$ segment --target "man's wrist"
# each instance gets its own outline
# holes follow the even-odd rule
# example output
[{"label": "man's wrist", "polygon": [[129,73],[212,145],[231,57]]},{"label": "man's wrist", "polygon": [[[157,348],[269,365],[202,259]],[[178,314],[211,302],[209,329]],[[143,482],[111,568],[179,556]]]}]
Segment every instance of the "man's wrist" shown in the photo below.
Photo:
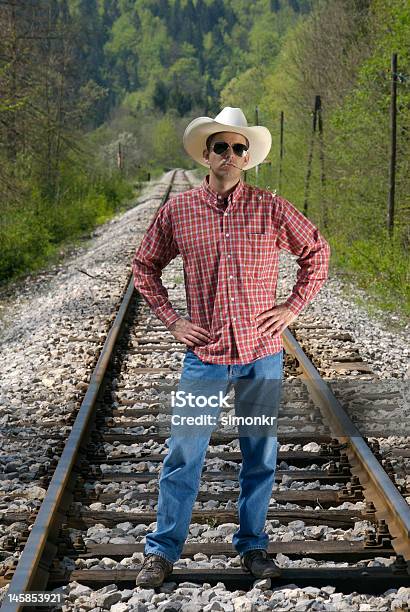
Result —
[{"label": "man's wrist", "polygon": [[170,328],[174,326],[177,321],[179,321],[182,317],[178,315],[172,320],[171,321],[171,322],[166,325],[167,329],[170,330]]},{"label": "man's wrist", "polygon": [[293,314],[297,316],[302,310],[306,305],[307,304],[296,295],[292,294],[284,303],[284,304]]},{"label": "man's wrist", "polygon": [[167,304],[155,309],[154,312],[157,317],[167,328],[180,318],[179,313],[175,311],[173,307],[169,304]]}]

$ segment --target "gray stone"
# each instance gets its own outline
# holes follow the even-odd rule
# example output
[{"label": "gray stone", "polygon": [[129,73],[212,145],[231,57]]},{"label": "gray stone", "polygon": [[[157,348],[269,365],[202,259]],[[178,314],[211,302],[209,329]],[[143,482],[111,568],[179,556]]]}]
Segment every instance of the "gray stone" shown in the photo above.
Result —
[{"label": "gray stone", "polygon": [[75,599],[73,603],[75,607],[75,609],[83,609],[88,611],[89,610],[94,606],[94,601],[89,598],[85,596],[81,596],[81,597]]},{"label": "gray stone", "polygon": [[294,532],[300,532],[304,530],[305,526],[305,525],[304,521],[300,520],[296,520],[288,523],[288,528],[292,530]]},{"label": "gray stone", "polygon": [[134,592],[134,590],[127,589],[123,589],[125,590],[121,591],[121,601],[127,601],[133,596]]},{"label": "gray stone", "polygon": [[410,597],[410,588],[406,587],[400,587],[397,592],[398,595],[402,597]]},{"label": "gray stone", "polygon": [[331,586],[324,586],[326,587],[321,587],[321,591],[329,595],[335,593],[336,589],[335,587]]},{"label": "gray stone", "polygon": [[[225,602],[222,602],[218,600],[214,600],[205,606],[203,609],[204,612],[223,612],[227,610],[228,610],[228,606]],[[229,605],[230,609],[232,609],[232,606],[230,606]]]},{"label": "gray stone", "polygon": [[383,593],[383,597],[388,597],[397,593],[397,589],[391,588]]},{"label": "gray stone", "polygon": [[196,602],[190,601],[183,603],[180,609],[180,612],[200,612],[204,609],[202,604]]},{"label": "gray stone", "polygon": [[74,583],[74,587],[70,592],[69,596],[71,600],[74,600],[82,596],[88,596],[92,593],[92,589],[86,586],[79,583]]},{"label": "gray stone", "polygon": [[241,597],[236,597],[233,601],[234,611],[237,612],[251,612],[255,609],[250,599],[245,596],[239,596]]},{"label": "gray stone", "polygon": [[36,500],[36,499],[40,500],[44,499],[46,492],[44,488],[36,486],[32,486],[26,490],[24,495],[27,500]]},{"label": "gray stone", "polygon": [[148,605],[142,602],[136,602],[138,603],[134,603],[130,609],[133,612],[146,612],[148,609]]},{"label": "gray stone", "polygon": [[167,594],[164,592],[160,593],[157,593],[153,595],[150,601],[150,603],[155,604],[157,604],[167,599]]},{"label": "gray stone", "polygon": [[302,599],[297,602],[293,608],[295,612],[303,612],[310,609],[312,602],[312,600],[308,599]]},{"label": "gray stone", "polygon": [[304,594],[306,594],[312,597],[313,598],[317,597],[320,593],[321,589],[314,587],[305,587],[303,590]]},{"label": "gray stone", "polygon": [[[286,597],[282,590],[275,590],[270,597],[270,601],[281,601],[285,599]],[[280,589],[280,587],[277,588]]]},{"label": "gray stone", "polygon": [[134,598],[138,597],[138,601],[150,602],[154,594],[155,596],[155,591],[153,588],[149,589],[149,588],[146,589],[141,587],[137,587],[133,597]]},{"label": "gray stone", "polygon": [[123,602],[118,602],[110,607],[110,612],[125,612],[129,609],[127,604]]},{"label": "gray stone", "polygon": [[114,569],[112,568],[116,568],[118,564],[118,562],[110,558],[107,558],[105,557],[100,560],[99,564],[104,567]]},{"label": "gray stone", "polygon": [[96,594],[103,594],[115,592],[119,589],[118,588],[116,584],[111,584],[103,587],[102,587],[94,592]]},{"label": "gray stone", "polygon": [[101,608],[109,609],[115,604],[121,600],[121,593],[117,591],[116,592],[112,592],[98,595],[95,600],[98,606],[103,607]]},{"label": "gray stone", "polygon": [[110,544],[132,544],[136,543],[135,537],[131,536],[118,536],[110,539]]},{"label": "gray stone", "polygon": [[270,578],[263,578],[265,579],[260,579],[256,580],[253,584],[253,588],[258,588],[262,590],[269,590],[271,587],[271,582],[272,582]]},{"label": "gray stone", "polygon": [[127,522],[117,524],[116,527],[116,528],[121,530],[125,532],[127,532],[133,529],[133,525],[131,522],[127,521]]},{"label": "gray stone", "polygon": [[182,606],[182,602],[181,601],[168,599],[160,604],[156,609],[160,612],[167,612],[176,611],[176,612],[180,610]]},{"label": "gray stone", "polygon": [[327,532],[327,527],[322,525],[318,525],[320,526],[312,526],[307,528],[306,531],[306,536],[310,539],[315,539],[319,540],[322,536],[324,534]]},{"label": "gray stone", "polygon": [[217,530],[219,535],[227,536],[232,534],[238,530],[238,525],[234,523],[226,523],[218,526]]}]

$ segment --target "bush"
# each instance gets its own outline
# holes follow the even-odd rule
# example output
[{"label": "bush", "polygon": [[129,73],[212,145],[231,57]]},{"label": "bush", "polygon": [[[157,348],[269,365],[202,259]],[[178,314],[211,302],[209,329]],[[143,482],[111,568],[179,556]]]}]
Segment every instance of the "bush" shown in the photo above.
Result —
[{"label": "bush", "polygon": [[56,253],[56,247],[68,240],[75,239],[112,217],[119,210],[125,208],[134,191],[130,184],[116,173],[111,177],[98,177],[92,180],[81,173],[76,174],[70,169],[61,176],[60,197],[53,200],[43,195],[40,187],[34,186],[24,202],[9,205],[7,212],[3,215],[0,227],[0,237],[2,248],[0,259],[0,281],[5,281],[36,269],[46,263],[48,258]]},{"label": "bush", "polygon": [[42,219],[37,216],[34,210],[30,209],[14,211],[4,216],[0,228],[0,240],[2,247],[0,261],[0,280],[5,280],[31,270],[37,269],[52,252],[50,244],[50,236],[47,228]]}]

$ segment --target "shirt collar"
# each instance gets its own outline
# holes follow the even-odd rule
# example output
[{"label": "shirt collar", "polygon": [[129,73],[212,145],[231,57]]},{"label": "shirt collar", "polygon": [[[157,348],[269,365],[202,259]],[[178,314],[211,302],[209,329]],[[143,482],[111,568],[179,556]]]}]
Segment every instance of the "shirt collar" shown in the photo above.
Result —
[{"label": "shirt collar", "polygon": [[[202,194],[206,201],[216,204],[223,201],[223,197],[210,187],[209,182],[209,174],[203,180],[201,184],[201,190]],[[243,190],[244,184],[241,178],[240,178],[234,189],[230,194],[228,200],[230,202],[236,202],[241,195]]]}]

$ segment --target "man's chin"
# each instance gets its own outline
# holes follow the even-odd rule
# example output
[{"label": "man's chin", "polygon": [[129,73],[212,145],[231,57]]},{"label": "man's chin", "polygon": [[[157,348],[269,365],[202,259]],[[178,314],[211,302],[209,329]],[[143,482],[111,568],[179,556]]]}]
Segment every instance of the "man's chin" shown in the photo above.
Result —
[{"label": "man's chin", "polygon": [[214,170],[214,174],[221,179],[225,179],[225,178],[229,177],[229,180],[233,180],[241,178],[240,177],[241,170],[235,166],[226,164],[226,165],[218,167],[218,168]]},{"label": "man's chin", "polygon": [[222,166],[221,165],[221,169],[226,170],[239,170],[239,168],[231,164],[226,164]]}]

